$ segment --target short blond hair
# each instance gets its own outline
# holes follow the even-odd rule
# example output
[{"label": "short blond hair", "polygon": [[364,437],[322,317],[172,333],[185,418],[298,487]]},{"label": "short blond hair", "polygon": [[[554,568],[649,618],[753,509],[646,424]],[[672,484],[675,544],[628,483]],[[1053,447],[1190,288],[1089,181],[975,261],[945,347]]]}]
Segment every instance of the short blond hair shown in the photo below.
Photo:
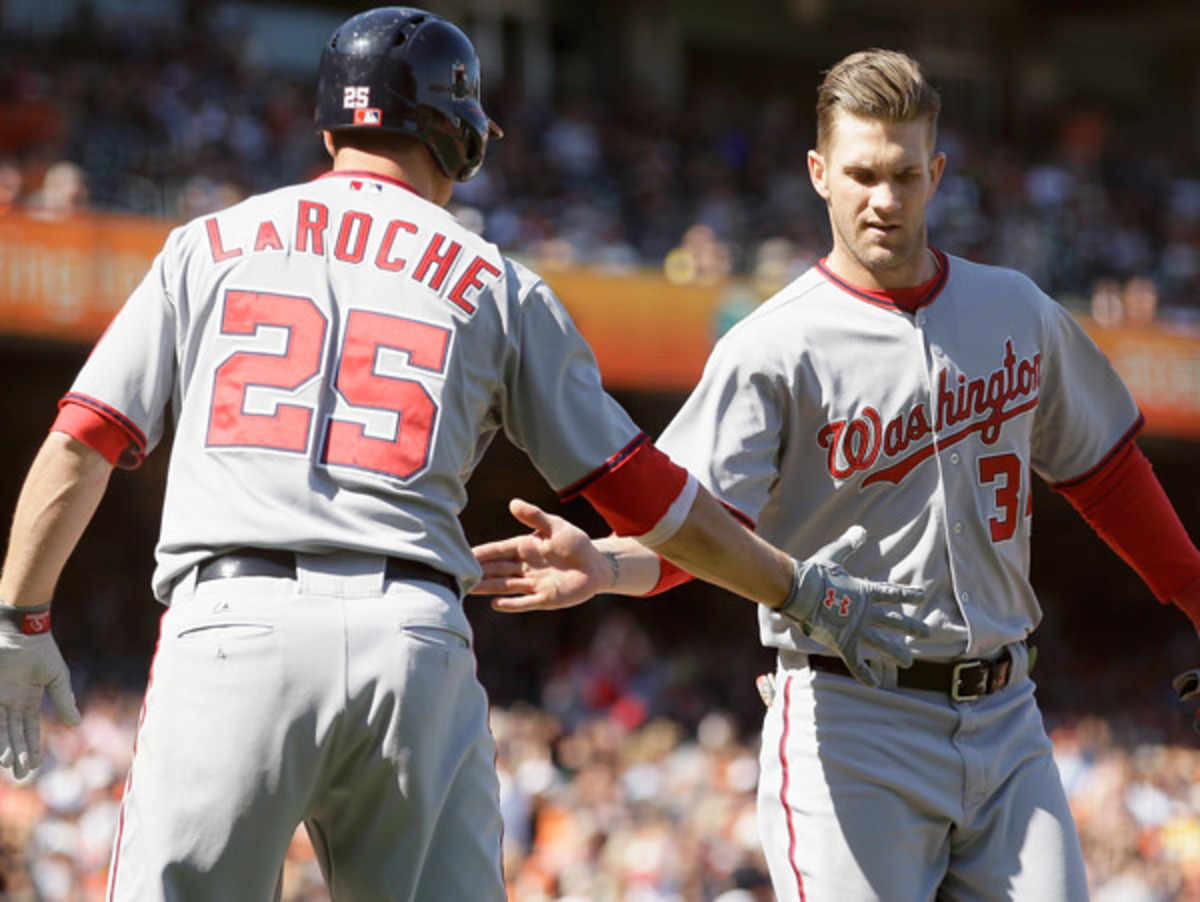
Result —
[{"label": "short blond hair", "polygon": [[931,136],[935,136],[941,101],[937,90],[925,80],[920,64],[916,60],[901,52],[874,48],[848,55],[828,71],[818,89],[817,102],[817,148],[824,152],[833,133],[836,114],[840,111],[862,118],[892,122],[908,122],[924,117],[929,118]]}]

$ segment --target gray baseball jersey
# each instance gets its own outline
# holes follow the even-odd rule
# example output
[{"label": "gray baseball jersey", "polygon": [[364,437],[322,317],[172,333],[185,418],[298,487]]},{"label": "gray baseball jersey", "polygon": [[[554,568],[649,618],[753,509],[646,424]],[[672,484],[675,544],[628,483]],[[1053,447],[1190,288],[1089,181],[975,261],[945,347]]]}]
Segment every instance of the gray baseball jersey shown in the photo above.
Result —
[{"label": "gray baseball jersey", "polygon": [[[743,320],[717,343],[698,386],[657,444],[718,496],[753,521],[762,537],[799,557],[809,555],[854,523],[868,529],[868,541],[848,566],[864,577],[930,587],[928,596],[916,613],[933,627],[933,636],[912,643],[922,657],[988,656],[1031,632],[1042,615],[1028,579],[1031,471],[1054,484],[1075,479],[1093,469],[1140,427],[1140,414],[1120,378],[1072,316],[1020,273],[938,254],[942,274],[914,315],[843,282],[821,264],[812,268]],[[760,607],[761,637],[767,646],[809,651],[821,650],[784,619]]]},{"label": "gray baseball jersey", "polygon": [[174,230],[148,274],[98,344],[67,397],[122,425],[130,437],[129,463],[155,446],[165,431],[169,404],[177,416],[155,579],[156,593],[165,600],[176,577],[213,552],[239,546],[286,548],[313,553],[337,549],[387,554],[429,562],[470,584],[479,572],[456,517],[466,503],[465,483],[497,429],[504,428],[556,490],[582,481],[641,435],[626,414],[602,389],[592,353],[543,281],[400,183],[376,175],[340,172],[257,197]]}]

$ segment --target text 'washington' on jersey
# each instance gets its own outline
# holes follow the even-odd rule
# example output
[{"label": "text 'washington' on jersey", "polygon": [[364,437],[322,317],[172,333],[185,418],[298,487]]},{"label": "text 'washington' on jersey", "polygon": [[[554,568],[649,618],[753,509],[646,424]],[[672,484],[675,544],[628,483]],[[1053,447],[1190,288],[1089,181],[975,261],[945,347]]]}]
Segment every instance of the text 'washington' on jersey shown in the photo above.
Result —
[{"label": "text 'washington' on jersey", "polygon": [[1004,423],[1037,407],[1043,357],[1038,353],[1018,359],[1011,338],[1006,340],[1004,354],[999,366],[986,375],[971,380],[961,373],[954,379],[947,368],[938,373],[933,417],[926,402],[921,400],[884,423],[881,414],[872,406],[866,406],[858,416],[830,421],[819,429],[816,442],[826,451],[829,474],[840,479],[871,470],[882,456],[891,462],[866,476],[863,487],[878,482],[899,483],[917,466],[938,451],[977,433],[987,446],[997,443]]}]

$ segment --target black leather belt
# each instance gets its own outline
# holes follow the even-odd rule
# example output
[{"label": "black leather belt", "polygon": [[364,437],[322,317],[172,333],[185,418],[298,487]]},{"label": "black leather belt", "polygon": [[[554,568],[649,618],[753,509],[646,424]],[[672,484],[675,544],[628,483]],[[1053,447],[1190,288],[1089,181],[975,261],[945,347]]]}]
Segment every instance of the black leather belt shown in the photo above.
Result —
[{"label": "black leather belt", "polygon": [[[899,687],[944,692],[954,701],[970,701],[993,693],[1007,686],[1012,674],[1012,657],[1007,647],[1000,656],[992,660],[968,659],[951,662],[936,662],[917,660],[910,667],[897,669],[897,684]],[[846,676],[853,676],[839,657],[809,655],[808,664],[814,670]]]},{"label": "black leather belt", "polygon": [[[240,549],[205,560],[197,569],[196,583],[200,583],[219,578],[262,577],[295,578],[297,567],[295,552],[272,549]],[[457,595],[460,590],[457,580],[450,575],[428,564],[414,560],[388,556],[386,560],[384,573],[387,580],[410,581],[419,580],[435,582],[448,588]]]}]

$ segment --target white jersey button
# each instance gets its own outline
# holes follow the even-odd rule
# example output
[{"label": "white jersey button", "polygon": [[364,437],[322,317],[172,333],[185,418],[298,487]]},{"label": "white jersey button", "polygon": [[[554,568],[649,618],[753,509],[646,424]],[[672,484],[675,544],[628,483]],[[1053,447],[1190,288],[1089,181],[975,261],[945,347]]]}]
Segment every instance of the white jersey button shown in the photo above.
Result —
[{"label": "white jersey button", "polygon": [[959,464],[961,459],[959,453],[954,452],[950,455],[950,459],[953,464]]},{"label": "white jersey button", "polygon": [[970,603],[971,598],[969,592],[963,591],[965,592],[960,593],[960,597],[961,601],[965,604]]},{"label": "white jersey button", "polygon": [[953,530],[955,534],[961,534],[964,529],[963,523],[961,521],[953,523]]}]

